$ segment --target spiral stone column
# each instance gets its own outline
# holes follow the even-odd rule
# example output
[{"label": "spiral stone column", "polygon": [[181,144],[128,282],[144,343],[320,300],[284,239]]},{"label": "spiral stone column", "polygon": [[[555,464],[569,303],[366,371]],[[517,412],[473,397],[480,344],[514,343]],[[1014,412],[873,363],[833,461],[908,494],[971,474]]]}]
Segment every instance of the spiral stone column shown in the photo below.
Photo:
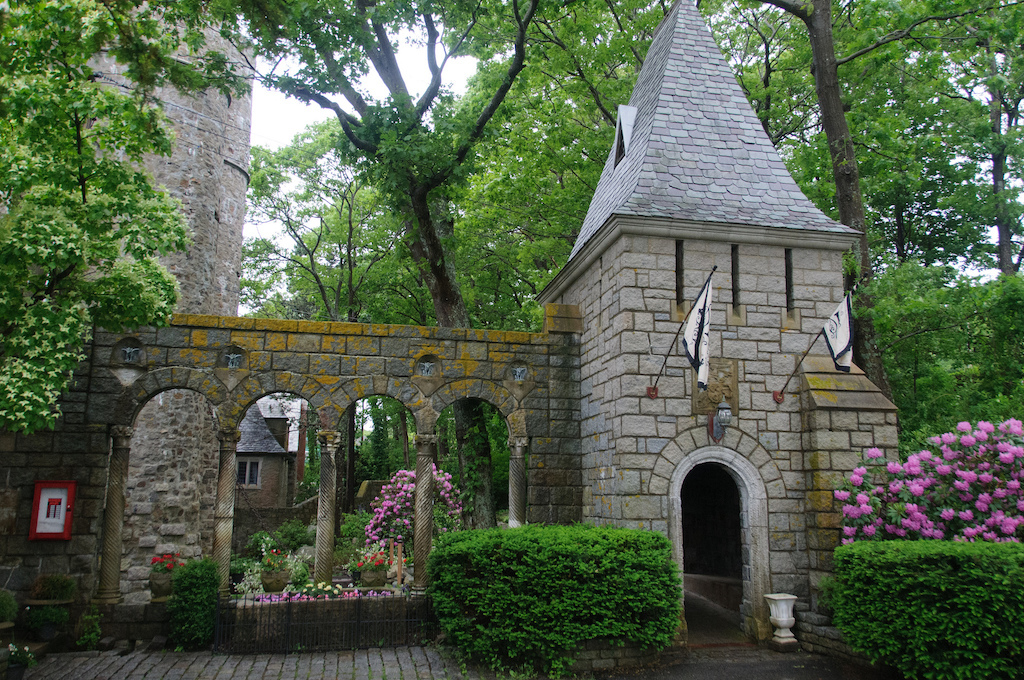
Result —
[{"label": "spiral stone column", "polygon": [[122,548],[122,530],[124,523],[125,499],[125,487],[127,479],[131,437],[134,429],[126,426],[113,426],[110,432],[112,447],[108,470],[106,502],[104,513],[103,538],[98,592],[94,601],[101,604],[114,604],[120,602],[120,575]]},{"label": "spiral stone column", "polygon": [[509,441],[510,454],[509,467],[509,512],[508,523],[510,528],[520,527],[526,523],[526,496],[527,486],[526,463],[526,454],[528,446],[528,437],[512,437]]},{"label": "spiral stone column", "polygon": [[314,568],[314,583],[330,583],[332,579],[334,546],[336,489],[336,472],[335,459],[342,440],[341,434],[336,431],[322,431],[318,434],[321,455],[316,537],[316,552]]},{"label": "spiral stone column", "polygon": [[238,430],[225,428],[220,430],[217,435],[219,442],[219,470],[214,519],[213,557],[218,566],[221,593],[226,596],[229,591],[231,545],[233,530],[233,520],[237,479],[236,462],[236,446],[241,434]]},{"label": "spiral stone column", "polygon": [[436,453],[437,439],[435,435],[418,435],[415,444],[417,452],[416,465],[414,536],[414,574],[413,593],[421,594],[425,591],[427,583],[426,565],[431,549],[433,529],[433,461]]}]

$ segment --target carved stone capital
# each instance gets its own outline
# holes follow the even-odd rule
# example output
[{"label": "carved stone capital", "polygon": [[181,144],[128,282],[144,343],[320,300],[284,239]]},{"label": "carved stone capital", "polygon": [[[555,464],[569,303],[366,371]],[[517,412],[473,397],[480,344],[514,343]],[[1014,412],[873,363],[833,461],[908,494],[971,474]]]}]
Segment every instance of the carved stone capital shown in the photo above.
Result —
[{"label": "carved stone capital", "polygon": [[436,446],[437,442],[437,435],[431,434],[416,434],[415,439],[415,445],[419,451],[421,447]]},{"label": "carved stone capital", "polygon": [[317,435],[320,442],[324,447],[332,450],[337,449],[341,444],[343,438],[341,432],[330,430],[320,430]]},{"label": "carved stone capital", "polygon": [[129,426],[115,425],[110,427],[110,436],[114,439],[124,438],[125,439],[130,439],[133,434],[133,428]]},{"label": "carved stone capital", "polygon": [[220,441],[222,445],[230,443],[237,443],[240,439],[240,431],[235,428],[223,428],[217,431],[217,437]]},{"label": "carved stone capital", "polygon": [[508,443],[511,453],[514,455],[518,454],[523,455],[529,444],[529,437],[509,437]]}]

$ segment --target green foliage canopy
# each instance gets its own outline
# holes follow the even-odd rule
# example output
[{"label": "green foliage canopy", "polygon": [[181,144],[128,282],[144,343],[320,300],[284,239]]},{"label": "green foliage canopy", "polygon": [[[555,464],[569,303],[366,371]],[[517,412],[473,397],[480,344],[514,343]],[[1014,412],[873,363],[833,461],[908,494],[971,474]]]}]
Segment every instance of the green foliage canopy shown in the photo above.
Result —
[{"label": "green foliage canopy", "polygon": [[[0,135],[0,429],[30,432],[56,423],[55,403],[82,357],[83,338],[93,324],[112,329],[162,323],[171,313],[176,297],[174,280],[155,259],[159,255],[183,249],[188,244],[187,229],[177,203],[155,187],[140,166],[145,154],[169,154],[173,140],[148,92],[160,84],[195,86],[216,75],[226,89],[239,81],[227,75],[223,55],[198,58],[188,65],[174,53],[201,44],[201,31],[177,9],[168,14],[156,3],[79,0],[14,0],[0,15]],[[109,58],[122,60],[129,90],[101,85],[94,59],[104,49]],[[164,30],[161,20],[181,20],[181,30]]]}]

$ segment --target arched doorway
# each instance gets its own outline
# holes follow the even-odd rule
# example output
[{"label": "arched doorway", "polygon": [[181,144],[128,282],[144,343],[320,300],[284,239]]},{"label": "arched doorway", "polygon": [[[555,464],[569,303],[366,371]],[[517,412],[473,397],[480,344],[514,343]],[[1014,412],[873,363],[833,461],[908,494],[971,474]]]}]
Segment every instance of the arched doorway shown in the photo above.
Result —
[{"label": "arched doorway", "polygon": [[684,480],[681,493],[683,547],[684,559],[684,588],[736,613],[737,619],[742,599],[742,565],[743,533],[741,529],[741,506],[739,489],[731,476],[720,463],[704,463],[695,467]]},{"label": "arched doorway", "polygon": [[[684,576],[684,589],[696,593],[729,613],[732,628],[758,640],[770,638],[771,630],[764,595],[769,592],[770,574],[767,517],[767,492],[758,470],[747,458],[735,451],[718,446],[707,446],[686,454],[677,466],[670,483],[670,532],[675,558]],[[689,525],[691,538],[685,537]]]}]

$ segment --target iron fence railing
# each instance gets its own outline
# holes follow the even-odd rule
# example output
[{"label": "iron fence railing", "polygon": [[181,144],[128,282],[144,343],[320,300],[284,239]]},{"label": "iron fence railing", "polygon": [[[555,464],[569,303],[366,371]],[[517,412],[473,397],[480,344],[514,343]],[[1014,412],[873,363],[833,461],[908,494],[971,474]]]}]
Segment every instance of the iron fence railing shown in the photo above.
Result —
[{"label": "iron fence railing", "polygon": [[232,654],[309,652],[420,644],[435,637],[437,632],[436,620],[426,597],[397,594],[304,601],[262,601],[251,596],[218,600],[213,651]]}]

